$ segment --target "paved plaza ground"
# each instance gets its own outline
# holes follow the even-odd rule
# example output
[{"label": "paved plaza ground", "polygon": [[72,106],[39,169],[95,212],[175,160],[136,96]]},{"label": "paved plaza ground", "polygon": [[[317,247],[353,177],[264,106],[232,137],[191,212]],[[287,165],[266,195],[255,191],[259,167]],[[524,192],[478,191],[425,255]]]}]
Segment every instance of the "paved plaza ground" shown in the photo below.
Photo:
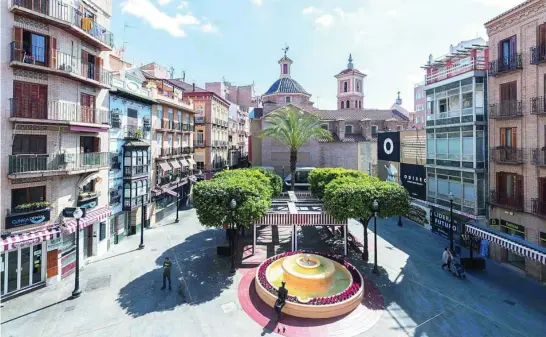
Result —
[{"label": "paved plaza ground", "polygon": [[[69,300],[73,285],[73,276],[56,285],[44,288],[1,304],[1,336],[9,337],[113,336],[117,337],[178,336],[298,336],[401,336],[457,337],[462,336],[530,336],[542,337],[546,335],[546,288],[507,267],[488,260],[486,272],[468,272],[468,280],[460,280],[440,268],[442,250],[448,242],[408,220],[402,229],[391,219],[378,221],[378,258],[381,272],[379,276],[370,273],[372,265],[361,261],[360,254],[352,249],[348,258],[362,273],[366,280],[366,288],[375,291],[358,312],[321,328],[289,317],[278,326],[267,319],[273,315],[256,303],[248,289],[252,281],[251,275],[260,260],[290,248],[290,227],[259,229],[259,245],[255,256],[247,258],[248,250],[236,275],[230,275],[228,259],[216,255],[216,245],[224,243],[225,235],[221,229],[208,229],[201,227],[192,209],[181,212],[181,222],[172,224],[173,217],[166,219],[160,226],[145,231],[145,250],[137,250],[139,236],[127,238],[105,255],[91,259],[81,272],[83,294],[78,299]],[[299,248],[342,253],[341,235],[331,236],[328,230],[312,227],[301,229],[298,238]],[[173,291],[161,290],[161,264],[166,255],[173,260]],[[361,241],[363,228],[355,221],[350,221],[350,232]],[[370,261],[373,261],[373,245],[370,245]],[[370,230],[370,239],[373,244],[373,234]]]}]

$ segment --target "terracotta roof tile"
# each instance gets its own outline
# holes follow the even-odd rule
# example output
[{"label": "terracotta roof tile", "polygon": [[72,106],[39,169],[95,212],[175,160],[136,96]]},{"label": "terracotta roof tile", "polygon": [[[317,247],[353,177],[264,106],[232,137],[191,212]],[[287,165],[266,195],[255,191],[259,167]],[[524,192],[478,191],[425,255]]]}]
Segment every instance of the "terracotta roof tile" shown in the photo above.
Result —
[{"label": "terracotta roof tile", "polygon": [[401,113],[396,110],[363,109],[342,109],[338,110],[316,110],[311,112],[318,116],[322,119],[333,120],[340,119],[356,121],[360,121],[366,118],[373,120],[386,120],[392,118],[403,121],[407,121],[409,119]]}]

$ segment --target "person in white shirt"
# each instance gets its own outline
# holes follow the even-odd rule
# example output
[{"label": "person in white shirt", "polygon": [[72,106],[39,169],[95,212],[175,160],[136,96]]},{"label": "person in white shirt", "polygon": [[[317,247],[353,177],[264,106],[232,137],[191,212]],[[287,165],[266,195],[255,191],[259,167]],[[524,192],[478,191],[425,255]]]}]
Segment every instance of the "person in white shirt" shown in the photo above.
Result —
[{"label": "person in white shirt", "polygon": [[442,269],[447,266],[447,267],[450,272],[451,268],[452,255],[448,248],[446,247],[442,255],[442,259],[443,263],[442,265]]}]

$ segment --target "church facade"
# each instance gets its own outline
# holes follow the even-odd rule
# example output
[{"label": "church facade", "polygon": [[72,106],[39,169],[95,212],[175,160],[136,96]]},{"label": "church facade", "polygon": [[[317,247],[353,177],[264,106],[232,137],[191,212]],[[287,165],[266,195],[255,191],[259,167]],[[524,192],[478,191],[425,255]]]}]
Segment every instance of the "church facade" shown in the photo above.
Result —
[{"label": "church facade", "polygon": [[377,156],[377,135],[379,131],[408,129],[409,118],[394,105],[391,109],[364,109],[364,82],[365,74],[354,68],[352,56],[349,56],[349,61],[346,69],[335,75],[337,82],[336,94],[337,100],[337,108],[333,110],[326,110],[316,109],[309,93],[295,80],[291,76],[291,68],[293,61],[285,55],[279,60],[280,74],[279,79],[274,82],[262,97],[263,107],[263,114],[252,121],[252,165],[272,167],[279,173],[289,169],[289,151],[285,145],[268,137],[258,138],[259,132],[267,126],[266,116],[270,113],[286,106],[291,105],[300,109],[305,113],[316,115],[323,121],[321,127],[331,132],[333,140],[320,140],[312,141],[302,147],[298,153],[298,167],[341,167],[364,171],[372,174],[376,174]]}]

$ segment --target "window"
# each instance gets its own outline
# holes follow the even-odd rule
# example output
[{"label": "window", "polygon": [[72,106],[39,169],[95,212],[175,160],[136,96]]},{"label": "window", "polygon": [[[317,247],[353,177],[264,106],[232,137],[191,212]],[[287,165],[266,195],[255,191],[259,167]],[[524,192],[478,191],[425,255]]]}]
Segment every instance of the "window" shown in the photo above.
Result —
[{"label": "window", "polygon": [[170,107],[168,110],[168,117],[169,121],[172,121],[173,119],[173,111]]},{"label": "window", "polygon": [[514,148],[517,147],[517,128],[500,128],[500,145],[504,147],[510,148]]},{"label": "window", "polygon": [[402,126],[401,125],[397,125],[397,131],[401,131],[402,130]]},{"label": "window", "polygon": [[346,80],[343,85],[343,92],[348,92],[348,83]]},{"label": "window", "polygon": [[351,125],[345,125],[345,133],[348,134],[352,134],[353,132],[353,126]]},{"label": "window", "polygon": [[173,142],[173,136],[172,134],[168,134],[168,148],[172,148]]},{"label": "window", "polygon": [[328,131],[329,129],[328,124],[324,123],[326,124],[321,124],[321,128]]},{"label": "window", "polygon": [[13,81],[13,117],[31,118],[38,119],[47,119],[47,98],[48,89],[47,85],[43,85],[18,81]]},{"label": "window", "polygon": [[439,113],[442,113],[447,112],[448,105],[447,104],[447,99],[445,98],[443,99],[438,100],[438,109]]},{"label": "window", "polygon": [[203,131],[198,131],[197,134],[197,142],[203,144],[205,140],[204,133]]},{"label": "window", "polygon": [[500,100],[501,102],[516,101],[517,99],[517,81],[515,81],[506,83],[500,85]]},{"label": "window", "polygon": [[291,101],[291,97],[287,96],[286,98],[285,96],[285,101],[286,103],[290,103]]},{"label": "window", "polygon": [[157,116],[159,120],[162,120],[163,118],[163,107],[159,105],[157,107]]},{"label": "window", "polygon": [[102,222],[100,223],[99,232],[99,241],[101,241],[105,239],[106,237],[106,222]]},{"label": "window", "polygon": [[13,142],[12,155],[24,154],[46,154],[47,146],[47,136],[43,135],[15,135]]},{"label": "window", "polygon": [[137,119],[138,117],[138,111],[136,109],[128,108],[127,111],[127,115],[129,118],[133,118]]},{"label": "window", "polygon": [[359,107],[357,108],[362,109],[362,101],[358,101],[359,105]]},{"label": "window", "polygon": [[46,60],[47,50],[46,41],[46,37],[44,36],[29,32],[30,31],[24,31],[23,34],[22,46],[24,50],[25,57],[30,56],[32,57],[32,63],[45,64]]},{"label": "window", "polygon": [[283,74],[288,74],[288,64],[284,63],[286,64],[283,64]]},{"label": "window", "polygon": [[356,91],[359,92],[360,92],[360,80],[357,80],[356,83]]},{"label": "window", "polygon": [[341,101],[340,103],[341,109],[344,109],[345,106],[344,101]]},{"label": "window", "polygon": [[196,169],[199,170],[204,170],[205,167],[204,162],[199,161],[197,162],[196,163]]},{"label": "window", "polygon": [[372,125],[371,127],[371,131],[372,135],[377,135],[377,131],[378,127],[376,125]]},{"label": "window", "polygon": [[177,113],[177,120],[180,124],[182,121],[182,113],[183,112],[179,111]]},{"label": "window", "polygon": [[156,137],[157,147],[161,148],[163,147],[163,143],[162,134],[158,133],[157,135],[156,133]]},{"label": "window", "polygon": [[519,201],[523,196],[523,176],[518,175],[513,173],[501,172],[497,172],[497,193],[501,203],[506,202],[510,202]]},{"label": "window", "polygon": [[349,109],[350,107],[350,102],[348,99],[346,102],[346,108]]},{"label": "window", "polygon": [[516,37],[515,35],[511,37],[500,42],[499,43],[498,48],[499,62],[500,62],[504,63],[502,64],[507,66],[510,64],[511,60],[517,52]]},{"label": "window", "polygon": [[183,144],[185,147],[189,146],[189,136],[188,134],[184,134],[184,139]]},{"label": "window", "polygon": [[16,206],[26,204],[37,202],[46,201],[46,186],[37,186],[35,187],[21,188],[12,190],[12,208],[14,209]]}]

